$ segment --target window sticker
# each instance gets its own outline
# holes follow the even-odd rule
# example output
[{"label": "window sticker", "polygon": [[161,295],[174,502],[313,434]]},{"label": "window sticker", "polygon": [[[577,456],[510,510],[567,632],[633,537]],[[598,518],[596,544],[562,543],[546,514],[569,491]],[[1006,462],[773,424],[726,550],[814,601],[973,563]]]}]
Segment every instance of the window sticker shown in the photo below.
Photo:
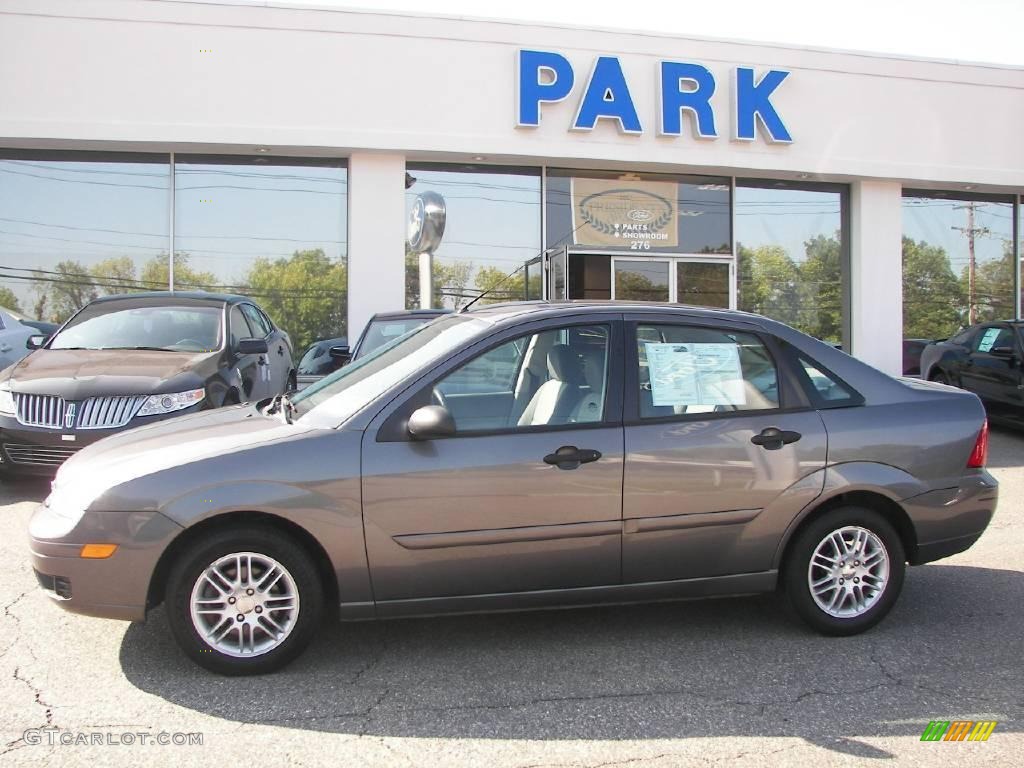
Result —
[{"label": "window sticker", "polygon": [[1000,328],[989,328],[984,331],[984,333],[978,345],[978,352],[989,353],[999,335],[1001,330]]},{"label": "window sticker", "polygon": [[649,367],[653,406],[746,405],[745,390],[737,345],[732,343],[644,343]]}]

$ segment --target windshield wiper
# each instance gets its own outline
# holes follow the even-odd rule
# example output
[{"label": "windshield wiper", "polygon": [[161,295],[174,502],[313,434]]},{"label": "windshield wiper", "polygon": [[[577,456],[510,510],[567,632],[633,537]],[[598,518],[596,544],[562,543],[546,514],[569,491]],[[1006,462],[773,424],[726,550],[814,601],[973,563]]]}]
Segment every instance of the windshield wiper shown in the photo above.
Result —
[{"label": "windshield wiper", "polygon": [[126,347],[101,347],[95,349],[110,350],[130,350],[153,351],[175,352],[180,350],[174,350],[162,347],[154,346],[128,346]]}]

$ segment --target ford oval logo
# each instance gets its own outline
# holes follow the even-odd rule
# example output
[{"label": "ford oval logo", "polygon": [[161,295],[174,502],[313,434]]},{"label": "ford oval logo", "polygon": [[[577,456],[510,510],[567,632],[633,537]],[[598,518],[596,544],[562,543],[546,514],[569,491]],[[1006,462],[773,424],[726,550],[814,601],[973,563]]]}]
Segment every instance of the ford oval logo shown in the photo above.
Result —
[{"label": "ford oval logo", "polygon": [[648,222],[655,216],[650,210],[644,209],[632,209],[627,214],[628,218],[636,222]]}]

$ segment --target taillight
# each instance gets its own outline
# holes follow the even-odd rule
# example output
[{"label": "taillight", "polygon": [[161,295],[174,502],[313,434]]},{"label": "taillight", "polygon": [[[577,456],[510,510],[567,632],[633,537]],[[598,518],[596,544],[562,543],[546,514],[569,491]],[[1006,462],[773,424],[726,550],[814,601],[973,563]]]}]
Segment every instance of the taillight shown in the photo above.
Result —
[{"label": "taillight", "polygon": [[978,435],[973,449],[970,455],[967,465],[968,468],[984,468],[987,462],[988,447],[989,439],[989,429],[987,420],[986,418]]}]

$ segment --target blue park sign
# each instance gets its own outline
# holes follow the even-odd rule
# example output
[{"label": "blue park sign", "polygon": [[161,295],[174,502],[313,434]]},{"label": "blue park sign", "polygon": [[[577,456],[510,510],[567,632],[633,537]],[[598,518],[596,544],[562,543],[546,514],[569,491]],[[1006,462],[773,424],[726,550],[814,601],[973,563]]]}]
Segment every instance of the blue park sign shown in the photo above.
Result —
[{"label": "blue park sign", "polygon": [[[705,139],[719,138],[718,124],[711,100],[717,88],[715,77],[707,68],[697,63],[662,61],[658,65],[658,104],[657,133],[663,136],[681,136],[684,111],[692,116],[695,137]],[[772,143],[792,143],[791,134],[770,100],[772,95],[789,75],[789,71],[771,69],[757,78],[752,67],[736,67],[732,74],[732,93],[731,136],[733,140],[756,141],[759,126],[763,138]],[[623,134],[643,135],[644,131],[618,57],[600,55],[595,61],[570,130],[591,131],[600,119],[614,120]],[[556,52],[523,49],[518,51],[516,112],[518,127],[536,127],[540,125],[542,104],[562,101],[571,94],[575,81],[575,73],[568,59]]]}]

